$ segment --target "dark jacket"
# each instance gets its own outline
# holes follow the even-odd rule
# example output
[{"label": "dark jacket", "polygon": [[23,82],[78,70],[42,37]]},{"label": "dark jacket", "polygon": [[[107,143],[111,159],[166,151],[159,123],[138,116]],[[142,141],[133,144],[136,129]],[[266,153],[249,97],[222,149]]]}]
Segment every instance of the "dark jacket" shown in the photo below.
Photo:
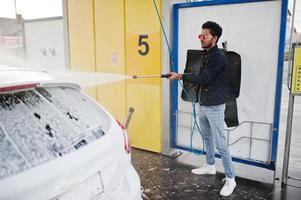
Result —
[{"label": "dark jacket", "polygon": [[199,103],[203,106],[209,106],[218,105],[226,103],[228,90],[226,79],[226,66],[227,62],[225,54],[216,46],[209,50],[205,52],[205,56],[203,66],[200,72],[197,76],[193,74],[183,74],[182,80],[196,84],[200,87],[199,97]]}]

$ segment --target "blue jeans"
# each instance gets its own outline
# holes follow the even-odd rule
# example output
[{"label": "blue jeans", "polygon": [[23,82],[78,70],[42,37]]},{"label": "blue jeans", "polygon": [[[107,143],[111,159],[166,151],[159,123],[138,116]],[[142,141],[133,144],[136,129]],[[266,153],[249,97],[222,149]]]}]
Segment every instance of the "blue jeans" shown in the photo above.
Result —
[{"label": "blue jeans", "polygon": [[226,177],[231,178],[235,176],[233,167],[232,160],[226,141],[224,126],[224,118],[225,104],[214,106],[200,106],[200,110],[199,114],[201,134],[203,139],[205,143],[206,153],[206,158],[207,164],[211,165],[215,165],[215,146],[221,156],[222,160],[223,166],[225,170]]}]

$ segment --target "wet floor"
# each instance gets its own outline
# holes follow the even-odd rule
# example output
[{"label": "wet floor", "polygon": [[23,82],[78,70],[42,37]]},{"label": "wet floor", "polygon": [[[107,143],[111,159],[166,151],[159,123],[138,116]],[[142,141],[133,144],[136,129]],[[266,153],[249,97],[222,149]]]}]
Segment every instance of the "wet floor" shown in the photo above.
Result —
[{"label": "wet floor", "polygon": [[241,200],[245,199],[264,200],[301,200],[301,188],[290,186],[281,189],[279,181],[274,184],[270,183],[264,183],[238,177],[235,179],[238,185],[233,194],[229,197],[220,197],[219,192],[223,185],[222,179],[224,178],[224,174],[218,173],[215,175],[194,175],[189,171],[194,167],[179,162],[169,157],[159,154],[137,149],[133,149],[132,156],[132,161],[140,177],[143,190],[143,200],[154,200],[158,199],[169,200],[201,200],[234,199]]}]

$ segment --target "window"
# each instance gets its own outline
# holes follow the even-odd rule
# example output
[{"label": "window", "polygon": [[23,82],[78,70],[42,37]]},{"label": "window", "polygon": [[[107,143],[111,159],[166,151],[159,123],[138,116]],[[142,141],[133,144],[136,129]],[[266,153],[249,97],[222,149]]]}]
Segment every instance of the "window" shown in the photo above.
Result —
[{"label": "window", "polygon": [[96,140],[105,134],[109,129],[111,125],[110,118],[105,111],[86,96],[76,89],[68,87],[52,87],[44,88],[40,88],[21,91],[10,93],[0,94],[0,179],[22,171],[31,167],[36,166],[88,144]]}]

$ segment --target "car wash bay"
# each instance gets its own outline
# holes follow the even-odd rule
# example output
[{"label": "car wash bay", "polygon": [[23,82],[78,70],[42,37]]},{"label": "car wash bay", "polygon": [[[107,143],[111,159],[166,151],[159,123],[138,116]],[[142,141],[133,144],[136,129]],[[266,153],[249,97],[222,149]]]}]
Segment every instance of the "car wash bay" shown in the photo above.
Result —
[{"label": "car wash bay", "polygon": [[[176,121],[170,122],[170,100],[179,101],[178,97],[170,97],[169,82],[161,79],[136,79],[117,82],[106,85],[88,88],[85,89],[90,95],[99,101],[112,113],[119,119],[125,119],[128,107],[135,107],[135,112],[129,128],[129,132],[133,147],[157,153],[144,152],[139,150],[133,152],[133,161],[139,171],[146,198],[154,199],[162,197],[162,199],[174,199],[173,194],[180,195],[185,191],[191,195],[183,199],[193,199],[199,191],[202,197],[204,191],[216,199],[222,183],[220,183],[222,175],[214,177],[213,183],[206,182],[213,177],[201,178],[190,174],[189,169],[202,163],[189,162],[189,153],[184,154],[176,160],[170,160],[159,153],[168,154],[171,139],[177,142],[171,147],[192,147],[200,149],[197,145],[189,145],[190,131],[182,131],[177,127],[180,134],[176,135],[176,129],[170,130],[170,124],[175,125]],[[152,1],[129,0],[125,1],[82,1],[76,1],[68,0],[68,18],[70,57],[70,69],[97,72],[107,72],[126,75],[157,75],[171,71],[168,61],[169,55],[168,50],[164,42],[162,31]],[[243,79],[242,86],[244,90],[238,100],[238,104],[246,106],[243,110],[250,111],[241,113],[246,121],[250,118],[267,120],[269,124],[274,124],[274,100],[276,91],[275,82],[277,71],[277,60],[271,59],[277,57],[278,45],[274,41],[278,41],[279,31],[272,31],[272,37],[258,37],[265,42],[270,38],[273,42],[267,42],[270,46],[268,59],[263,60],[267,63],[260,63],[262,59],[256,59],[255,55],[250,47],[255,43],[250,40],[243,39],[249,46],[241,46],[241,40],[237,40],[237,30],[229,25],[233,23],[241,24],[240,22],[220,16],[217,21],[229,20],[224,22],[229,48],[236,49],[242,56],[243,63],[242,68],[249,75],[248,79]],[[283,191],[279,188],[239,178],[238,192],[243,195],[236,198],[243,199],[244,192],[246,198],[261,199],[272,199],[275,192]],[[179,59],[180,65],[177,70],[182,71],[184,66],[186,49],[200,47],[192,38],[197,38],[199,24],[190,24],[190,27],[179,29],[189,33],[172,30],[180,36],[187,37],[185,44],[179,43]],[[256,151],[252,156],[251,146],[248,151],[239,151],[239,147],[246,150],[238,141],[238,147],[232,149],[240,156],[262,161],[270,164],[270,143],[275,143],[274,139],[259,146],[264,152]],[[172,20],[170,10],[173,5],[168,1],[156,1],[161,14],[167,22]],[[275,23],[268,23],[270,28],[280,24],[279,17],[281,4],[277,1],[266,2],[278,9],[274,17],[268,18],[262,17],[259,21],[268,22],[277,19]],[[260,77],[256,82],[252,81],[252,72],[259,71],[274,75],[270,77]],[[255,12],[244,12],[244,9],[256,9],[257,4],[252,6],[233,5],[239,13],[254,13],[260,18]],[[196,12],[186,12],[184,8],[180,20],[192,22],[189,15]],[[260,94],[263,98],[258,101],[259,97],[254,95],[255,84],[262,90]],[[285,116],[284,121],[280,123],[280,130],[274,129],[277,134],[285,129]],[[268,128],[262,128],[263,132],[268,139],[272,135]],[[266,65],[271,66],[272,72],[268,69],[262,70],[254,67]],[[281,146],[284,140],[280,135],[278,156],[282,154]],[[260,177],[259,168],[253,167],[251,172]],[[167,33],[171,36],[172,29],[166,22]],[[189,110],[191,107],[179,103],[179,107]],[[183,165],[176,162],[184,160],[192,165]],[[170,131],[179,139],[170,138]],[[278,159],[276,165],[281,167],[282,161]],[[295,164],[300,168],[300,163],[297,157]],[[242,31],[249,32],[249,27],[245,27]],[[245,173],[242,177],[250,174],[245,171],[236,169]],[[261,9],[271,8],[262,4]],[[255,17],[244,17],[246,21]],[[190,23],[180,23],[182,27]],[[240,35],[248,38],[248,33]],[[286,108],[288,104],[283,104],[282,109]],[[251,194],[252,188],[258,188]],[[243,25],[257,24],[250,22]],[[204,9],[208,14],[212,11]],[[154,177],[158,177],[157,181],[153,181]],[[172,186],[180,187],[175,190]],[[179,88],[172,88],[173,92]],[[296,146],[300,145],[296,139]],[[278,68],[281,64],[278,59]],[[228,16],[228,11],[223,14]],[[200,21],[207,20],[203,17]],[[274,150],[273,157],[277,154]],[[270,35],[268,31],[264,35]],[[177,107],[175,111],[181,111]],[[242,133],[241,138],[246,137]],[[208,187],[211,183],[214,187]],[[174,1],[180,3],[185,1]],[[267,101],[265,95],[269,96]],[[265,12],[260,13],[265,16]],[[193,189],[188,189],[190,185]],[[195,28],[190,31],[191,27]],[[251,104],[255,102],[259,104]],[[292,191],[288,189],[284,191]]]}]

